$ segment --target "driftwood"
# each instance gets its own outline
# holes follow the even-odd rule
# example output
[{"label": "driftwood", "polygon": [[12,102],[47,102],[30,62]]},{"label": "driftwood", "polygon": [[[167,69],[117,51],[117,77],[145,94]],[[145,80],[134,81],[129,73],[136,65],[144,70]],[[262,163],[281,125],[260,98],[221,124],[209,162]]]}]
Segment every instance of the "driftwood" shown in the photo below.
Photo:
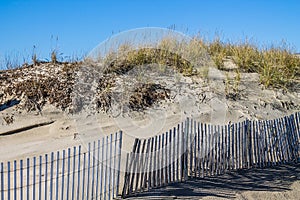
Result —
[{"label": "driftwood", "polygon": [[52,121],[48,121],[44,122],[31,125],[15,129],[1,133],[0,132],[0,136],[5,136],[21,132],[29,130],[35,128],[51,124],[55,122],[53,119]]}]

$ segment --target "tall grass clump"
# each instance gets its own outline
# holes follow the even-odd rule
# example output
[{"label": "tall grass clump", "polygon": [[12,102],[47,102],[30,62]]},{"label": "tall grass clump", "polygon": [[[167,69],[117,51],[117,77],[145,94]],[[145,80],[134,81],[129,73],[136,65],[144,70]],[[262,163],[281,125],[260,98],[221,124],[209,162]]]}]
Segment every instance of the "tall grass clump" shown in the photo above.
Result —
[{"label": "tall grass clump", "polygon": [[205,46],[209,54],[212,58],[219,69],[223,69],[224,65],[224,59],[227,57],[232,55],[231,48],[231,44],[229,43],[222,42],[220,38],[218,37],[217,37],[211,42],[206,42]]},{"label": "tall grass clump", "polygon": [[109,73],[113,72],[119,74],[123,74],[136,67],[149,64],[158,64],[159,70],[163,71],[167,68],[172,68],[185,76],[191,76],[197,74],[197,70],[198,64],[203,65],[207,62],[208,57],[209,57],[204,48],[203,42],[201,40],[193,39],[189,41],[179,41],[174,38],[170,37],[166,37],[156,43],[155,46],[143,46],[136,48],[128,44],[120,45],[116,51],[109,52],[104,58],[96,59],[102,60],[107,68],[104,73]]},{"label": "tall grass clump", "polygon": [[253,44],[246,40],[243,42],[238,43],[226,42],[228,43],[223,42],[218,38],[217,38],[211,42],[206,43],[207,50],[211,56],[214,61],[216,65],[220,70],[224,69],[224,59],[231,59],[237,66],[242,72],[254,73],[258,73],[260,76],[260,81],[265,87],[269,87],[282,88],[287,89],[293,86],[294,83],[299,83],[300,79],[300,58],[294,54],[292,50],[286,45],[276,47],[272,46],[271,48],[262,48],[258,45]]},{"label": "tall grass clump", "polygon": [[117,54],[123,56],[117,56],[117,60],[112,61],[108,70],[123,73],[131,69],[135,66],[152,63],[157,63],[164,67],[169,66],[175,67],[179,72],[185,75],[194,75],[194,68],[193,63],[188,62],[192,60],[201,65],[200,70],[203,75],[205,71],[203,66],[209,65],[208,60],[212,60],[219,70],[227,70],[224,61],[229,59],[236,64],[239,72],[250,73],[258,73],[260,77],[260,83],[267,87],[281,88],[288,89],[295,83],[299,83],[300,77],[300,58],[296,56],[290,48],[286,45],[275,47],[263,48],[255,43],[247,39],[236,43],[223,41],[218,37],[211,41],[207,41],[196,36],[189,41],[179,41],[171,37],[167,37],[158,42],[157,48],[143,48],[135,49],[128,45],[121,46],[117,52],[113,52],[106,57],[108,61]]},{"label": "tall grass clump", "polygon": [[289,49],[283,49],[279,47],[271,47],[273,48],[263,50],[261,53],[263,58],[260,64],[260,71],[259,69],[261,83],[268,87],[270,86],[275,87],[281,87],[286,88],[292,86],[294,82],[299,83],[300,79],[300,58],[293,54],[291,52]]}]

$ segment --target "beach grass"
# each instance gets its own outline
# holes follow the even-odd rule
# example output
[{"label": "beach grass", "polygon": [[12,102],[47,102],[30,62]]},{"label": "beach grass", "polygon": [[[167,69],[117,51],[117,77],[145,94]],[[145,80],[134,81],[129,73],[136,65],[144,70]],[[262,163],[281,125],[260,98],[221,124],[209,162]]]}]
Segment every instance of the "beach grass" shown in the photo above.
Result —
[{"label": "beach grass", "polygon": [[[296,55],[294,51],[286,43],[277,46],[273,45],[269,47],[263,47],[246,39],[241,42],[224,42],[218,37],[210,41],[207,41],[199,37],[195,37],[187,44],[185,44],[185,49],[182,49],[182,52],[188,52],[193,58],[202,57],[206,51],[219,70],[225,70],[224,65],[224,61],[230,59],[238,68],[239,72],[250,73],[258,73],[260,78],[260,83],[266,87],[289,89],[300,82],[300,57]],[[176,52],[183,46],[172,37],[162,39],[158,44],[157,49],[144,48],[134,49],[129,45],[118,48],[118,52],[113,52],[107,55],[104,59],[110,62],[113,62],[112,67],[109,71],[120,72],[125,72],[137,65],[153,63],[157,63],[163,65],[173,66],[185,75],[189,76],[194,74],[195,72],[187,59],[180,58]],[[12,63],[16,63],[16,56],[6,56],[5,60],[4,69],[10,69],[19,67]],[[111,60],[112,54],[124,55],[126,51],[125,57],[123,56],[123,60]],[[51,57],[51,62],[55,64],[57,60],[57,53],[52,50]],[[38,60],[35,53],[32,57],[32,63],[36,64]]]}]

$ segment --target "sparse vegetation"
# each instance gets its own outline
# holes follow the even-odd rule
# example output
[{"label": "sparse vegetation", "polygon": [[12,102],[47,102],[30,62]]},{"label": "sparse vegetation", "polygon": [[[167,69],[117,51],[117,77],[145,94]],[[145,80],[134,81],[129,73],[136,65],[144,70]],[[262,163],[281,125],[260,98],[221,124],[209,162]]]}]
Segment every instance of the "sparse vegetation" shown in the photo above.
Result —
[{"label": "sparse vegetation", "polygon": [[295,55],[290,48],[285,45],[276,47],[266,48],[261,48],[247,41],[238,44],[221,42],[218,38],[211,43],[207,43],[206,47],[212,58],[215,62],[218,68],[222,70],[224,66],[224,58],[231,58],[241,71],[250,73],[254,72],[259,74],[261,83],[266,87],[271,87],[282,88],[287,89],[295,83],[299,83],[300,77],[300,58]]},{"label": "sparse vegetation", "polygon": [[[260,82],[266,87],[274,87],[287,89],[295,83],[299,83],[300,79],[300,57],[294,55],[294,52],[284,43],[280,46],[273,46],[270,48],[263,48],[247,40],[238,43],[224,42],[218,37],[211,41],[206,41],[202,38],[196,37],[191,40],[189,44],[185,45],[185,49],[183,49],[183,45],[174,39],[167,37],[161,41],[156,48],[142,48],[137,50],[128,45],[119,46],[118,52],[113,52],[104,58],[109,64],[106,73],[114,72],[118,74],[127,72],[135,66],[152,63],[157,63],[163,72],[165,66],[173,66],[181,73],[188,76],[198,73],[203,77],[207,77],[207,70],[194,71],[193,64],[189,63],[189,59],[197,60],[205,56],[205,50],[211,57],[216,65],[220,70],[224,70],[224,59],[231,59],[238,67],[241,72],[252,73],[258,73],[260,76]],[[17,57],[5,56],[4,63],[6,69],[11,69],[19,67]],[[51,52],[51,62],[54,64],[58,62],[57,53],[57,45]],[[184,58],[175,53],[181,48],[181,52],[189,54],[188,58]],[[37,64],[38,60],[35,50],[32,55],[32,63]],[[111,59],[116,57],[118,53],[117,59]],[[57,44],[58,38],[55,39]]]},{"label": "sparse vegetation", "polygon": [[224,82],[225,86],[225,95],[227,99],[230,99],[235,101],[239,99],[240,97],[240,90],[239,85],[240,87],[241,76],[239,70],[236,70],[236,71],[233,77],[231,76],[230,76],[229,72],[226,72],[225,74],[225,78]]},{"label": "sparse vegetation", "polygon": [[[162,49],[146,48],[141,48],[143,49],[133,50],[129,51],[124,54],[123,53],[116,59],[110,59],[114,56],[109,55],[108,59],[110,64],[107,67],[104,73],[106,74],[113,73],[119,74],[123,74],[138,66],[154,63],[160,64],[160,66],[167,66],[172,67],[177,70],[181,73],[187,76],[193,75],[193,68],[192,64],[188,61],[184,59],[179,55],[167,50]],[[165,70],[161,67],[161,72]]]},{"label": "sparse vegetation", "polygon": [[52,51],[51,54],[51,60],[52,64],[56,64],[57,62],[57,52],[56,51]]},{"label": "sparse vegetation", "polygon": [[[293,54],[292,50],[285,46],[266,48],[262,48],[256,45],[252,44],[248,41],[237,43],[223,42],[218,38],[210,42],[204,40],[199,38],[194,38],[187,43],[182,44],[174,39],[170,38],[166,38],[159,42],[157,48],[143,48],[135,49],[129,45],[122,45],[116,52],[112,52],[105,57],[98,59],[103,61],[106,66],[103,79],[99,78],[97,96],[95,100],[98,108],[107,111],[107,107],[111,106],[111,89],[114,85],[115,77],[122,75],[139,66],[146,66],[155,62],[159,72],[163,73],[170,67],[185,76],[191,76],[198,75],[208,82],[208,66],[205,65],[209,55],[220,70],[227,70],[224,65],[224,60],[231,60],[237,67],[234,73],[226,72],[226,77],[224,81],[226,97],[233,100],[237,100],[240,96],[240,91],[241,73],[258,73],[260,77],[260,83],[267,87],[283,88],[287,90],[293,87],[297,87],[300,82],[300,58]],[[51,62],[39,62],[34,50],[31,58],[34,66],[38,63],[49,64],[58,64],[62,65],[62,76],[66,76],[64,81],[59,81],[55,76],[48,80],[27,80],[17,84],[13,87],[9,86],[6,92],[17,97],[27,97],[26,104],[27,110],[40,110],[46,102],[54,104],[64,110],[72,103],[71,93],[73,88],[70,82],[74,82],[74,70],[78,70],[82,63],[93,66],[95,63],[87,58],[81,62],[58,62],[57,46],[51,53]],[[7,57],[5,61],[7,69],[15,68],[14,63],[16,63],[15,58]],[[147,93],[149,98],[153,96],[161,88],[149,87]],[[196,64],[202,64],[203,66],[199,68],[190,60],[196,61]],[[175,81],[179,82],[180,78],[175,75]],[[166,94],[163,98],[156,98],[157,101],[166,98]],[[141,76],[148,72],[140,71]],[[147,99],[146,107],[151,100]],[[144,96],[143,92],[137,95]],[[152,83],[147,82],[150,87]],[[141,91],[137,90],[134,92],[138,93]],[[26,64],[27,67],[33,66]],[[150,90],[153,94],[148,93]]]}]

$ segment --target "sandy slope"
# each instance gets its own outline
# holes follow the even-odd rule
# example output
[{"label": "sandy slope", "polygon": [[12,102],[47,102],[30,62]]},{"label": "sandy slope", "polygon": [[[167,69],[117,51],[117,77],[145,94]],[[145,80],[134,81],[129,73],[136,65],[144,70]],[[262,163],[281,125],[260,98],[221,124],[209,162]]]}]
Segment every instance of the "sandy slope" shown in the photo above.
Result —
[{"label": "sandy slope", "polygon": [[[116,132],[122,129],[124,133],[124,151],[130,151],[135,137],[140,137],[144,138],[164,132],[176,125],[187,117],[191,117],[199,121],[218,124],[225,124],[231,121],[235,122],[247,119],[270,119],[287,115],[300,110],[300,93],[297,91],[287,93],[281,90],[273,90],[263,89],[258,83],[258,74],[242,74],[241,84],[239,87],[241,97],[237,100],[226,99],[224,92],[224,83],[225,73],[215,69],[211,69],[208,82],[199,77],[181,77],[180,82],[180,91],[174,97],[172,101],[165,101],[147,110],[143,113],[135,112],[124,114],[114,118],[104,113],[93,114],[87,111],[79,114],[68,114],[58,109],[51,105],[46,105],[40,113],[20,111],[14,107],[0,111],[0,160],[4,161],[18,159],[22,159],[68,148],[74,145],[84,145],[89,141],[98,139],[105,135]],[[192,199],[206,198],[204,199],[225,198],[252,199],[298,199],[300,192],[300,182],[292,178],[290,184],[286,185],[284,190],[267,191],[269,189],[261,190],[253,190],[250,186],[237,191],[232,187],[228,195],[222,195],[223,191],[216,190],[212,187],[195,194]],[[9,131],[47,121],[54,121],[54,123],[9,135],[4,134]],[[191,184],[193,187],[198,184],[199,188],[208,183],[216,181],[212,180],[206,180]],[[178,89],[172,79],[166,79],[166,85]],[[13,117],[14,122],[8,125],[4,119],[7,116]],[[181,185],[178,189],[180,192],[186,186],[190,187],[188,182],[187,185]],[[296,177],[299,179],[299,166],[298,164]],[[214,195],[210,195],[211,190],[214,191]],[[183,196],[179,198],[189,198]],[[281,179],[278,181],[287,181]]]}]

